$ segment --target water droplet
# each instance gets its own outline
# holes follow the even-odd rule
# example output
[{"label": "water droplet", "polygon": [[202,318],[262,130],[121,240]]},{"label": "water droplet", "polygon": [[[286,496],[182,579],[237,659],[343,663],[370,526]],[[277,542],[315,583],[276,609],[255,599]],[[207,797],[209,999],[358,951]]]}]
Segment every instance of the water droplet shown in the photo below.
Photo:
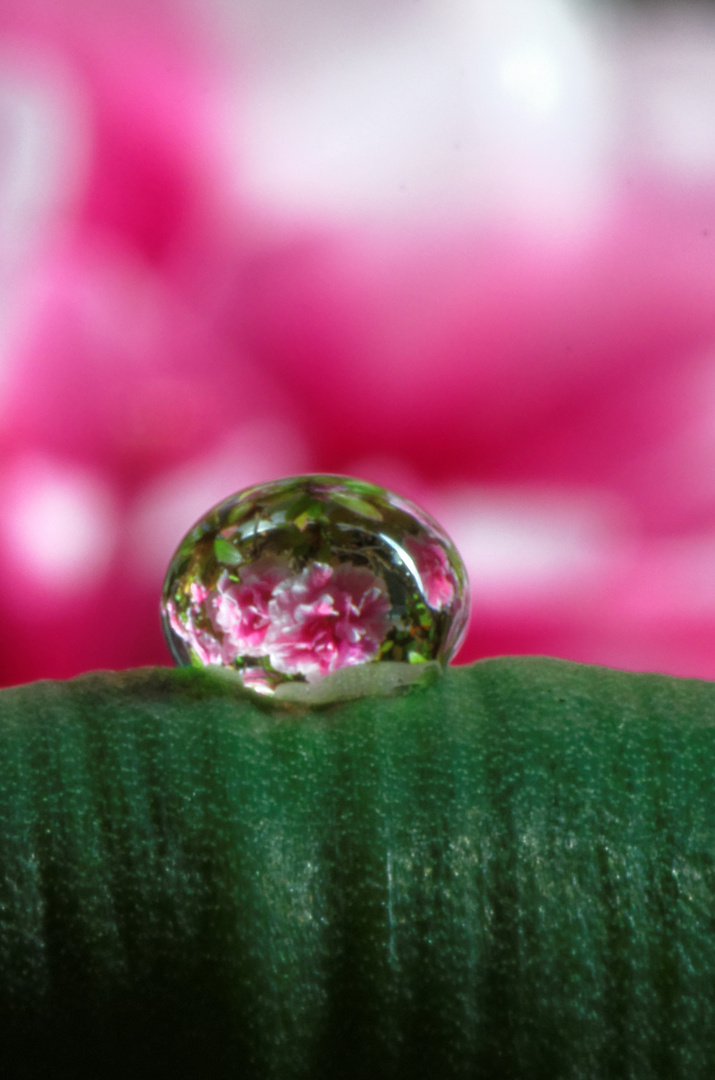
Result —
[{"label": "water droplet", "polygon": [[[244,687],[259,694],[295,699],[296,694],[278,689],[290,683],[306,684],[302,699],[310,702],[311,689],[327,677],[336,695],[348,694],[346,680],[332,677],[343,669],[382,663],[395,669],[395,686],[413,682],[425,665],[446,664],[460,646],[468,618],[468,582],[461,559],[448,537],[435,521],[411,502],[369,483],[340,476],[312,475],[293,477],[249,488],[224,500],[196,524],[183,540],[170,564],[162,596],[163,628],[172,653],[179,665],[216,666],[238,675]],[[350,696],[355,696],[356,679],[350,678]],[[320,702],[331,696],[322,688]]]}]

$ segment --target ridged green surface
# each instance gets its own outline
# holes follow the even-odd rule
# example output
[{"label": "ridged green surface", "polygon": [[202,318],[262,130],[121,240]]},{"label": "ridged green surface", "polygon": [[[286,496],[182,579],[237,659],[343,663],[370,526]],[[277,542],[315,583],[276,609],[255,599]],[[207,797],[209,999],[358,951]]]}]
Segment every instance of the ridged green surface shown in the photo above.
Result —
[{"label": "ridged green surface", "polygon": [[136,1077],[165,1075],[264,1080],[648,1078],[710,1080],[715,1073],[715,684],[609,671],[544,659],[495,659],[449,672],[438,684],[390,699],[369,698],[300,717],[264,713],[203,672],[150,669],[5,690],[0,693],[0,1074],[4,1077]]}]

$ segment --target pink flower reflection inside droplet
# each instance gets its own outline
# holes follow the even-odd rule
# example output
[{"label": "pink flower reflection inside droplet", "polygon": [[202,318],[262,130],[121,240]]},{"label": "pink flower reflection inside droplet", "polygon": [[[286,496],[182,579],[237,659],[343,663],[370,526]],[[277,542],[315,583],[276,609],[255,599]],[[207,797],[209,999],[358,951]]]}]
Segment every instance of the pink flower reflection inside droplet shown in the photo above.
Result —
[{"label": "pink flower reflection inside droplet", "polygon": [[451,604],[455,597],[455,584],[454,575],[449,565],[447,553],[441,545],[431,541],[407,535],[404,538],[404,545],[413,559],[421,582],[427,604],[435,610],[441,610]]},{"label": "pink flower reflection inside droplet", "polygon": [[366,662],[374,658],[390,626],[390,601],[384,581],[367,569],[348,564],[335,567],[315,562],[303,571],[278,585],[269,604],[270,625],[264,641],[265,650],[274,669],[287,674],[302,674],[308,682],[315,682],[324,676],[341,668]]},{"label": "pink flower reflection inside droplet", "polygon": [[288,570],[286,562],[270,559],[264,559],[245,570],[240,583],[231,583],[228,573],[224,572],[218,580],[216,591],[208,600],[209,612],[214,627],[224,635],[224,653],[229,663],[241,655],[258,656],[265,655],[264,643],[270,625],[269,604],[275,588],[286,576]]}]

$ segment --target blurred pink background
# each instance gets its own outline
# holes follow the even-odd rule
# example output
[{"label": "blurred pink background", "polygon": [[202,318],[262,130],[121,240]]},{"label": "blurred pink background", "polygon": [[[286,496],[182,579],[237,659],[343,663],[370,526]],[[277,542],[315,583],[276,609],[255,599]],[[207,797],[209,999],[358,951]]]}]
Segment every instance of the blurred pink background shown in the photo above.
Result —
[{"label": "blurred pink background", "polygon": [[503,653],[540,653],[633,669],[715,677],[715,12],[710,7],[588,4],[557,0],[132,0],[0,1],[0,684],[171,661],[159,630],[158,598],[167,562],[182,535],[209,506],[249,483],[307,471],[344,472],[382,483],[418,501],[444,524],[463,554],[472,581],[473,621],[459,662]]}]

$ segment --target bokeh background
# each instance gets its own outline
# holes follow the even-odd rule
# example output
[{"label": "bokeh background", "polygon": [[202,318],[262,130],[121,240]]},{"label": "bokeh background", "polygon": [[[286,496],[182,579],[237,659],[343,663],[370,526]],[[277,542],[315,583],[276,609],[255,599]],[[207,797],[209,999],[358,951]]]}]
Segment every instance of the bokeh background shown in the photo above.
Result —
[{"label": "bokeh background", "polygon": [[307,471],[335,471],[378,481],[416,500],[440,519],[463,553],[473,585],[473,619],[460,662],[502,653],[540,653],[634,669],[715,677],[715,7],[569,0],[0,0],[0,684],[169,661],[157,618],[158,598],[167,561],[184,532],[210,505],[249,483]]}]

